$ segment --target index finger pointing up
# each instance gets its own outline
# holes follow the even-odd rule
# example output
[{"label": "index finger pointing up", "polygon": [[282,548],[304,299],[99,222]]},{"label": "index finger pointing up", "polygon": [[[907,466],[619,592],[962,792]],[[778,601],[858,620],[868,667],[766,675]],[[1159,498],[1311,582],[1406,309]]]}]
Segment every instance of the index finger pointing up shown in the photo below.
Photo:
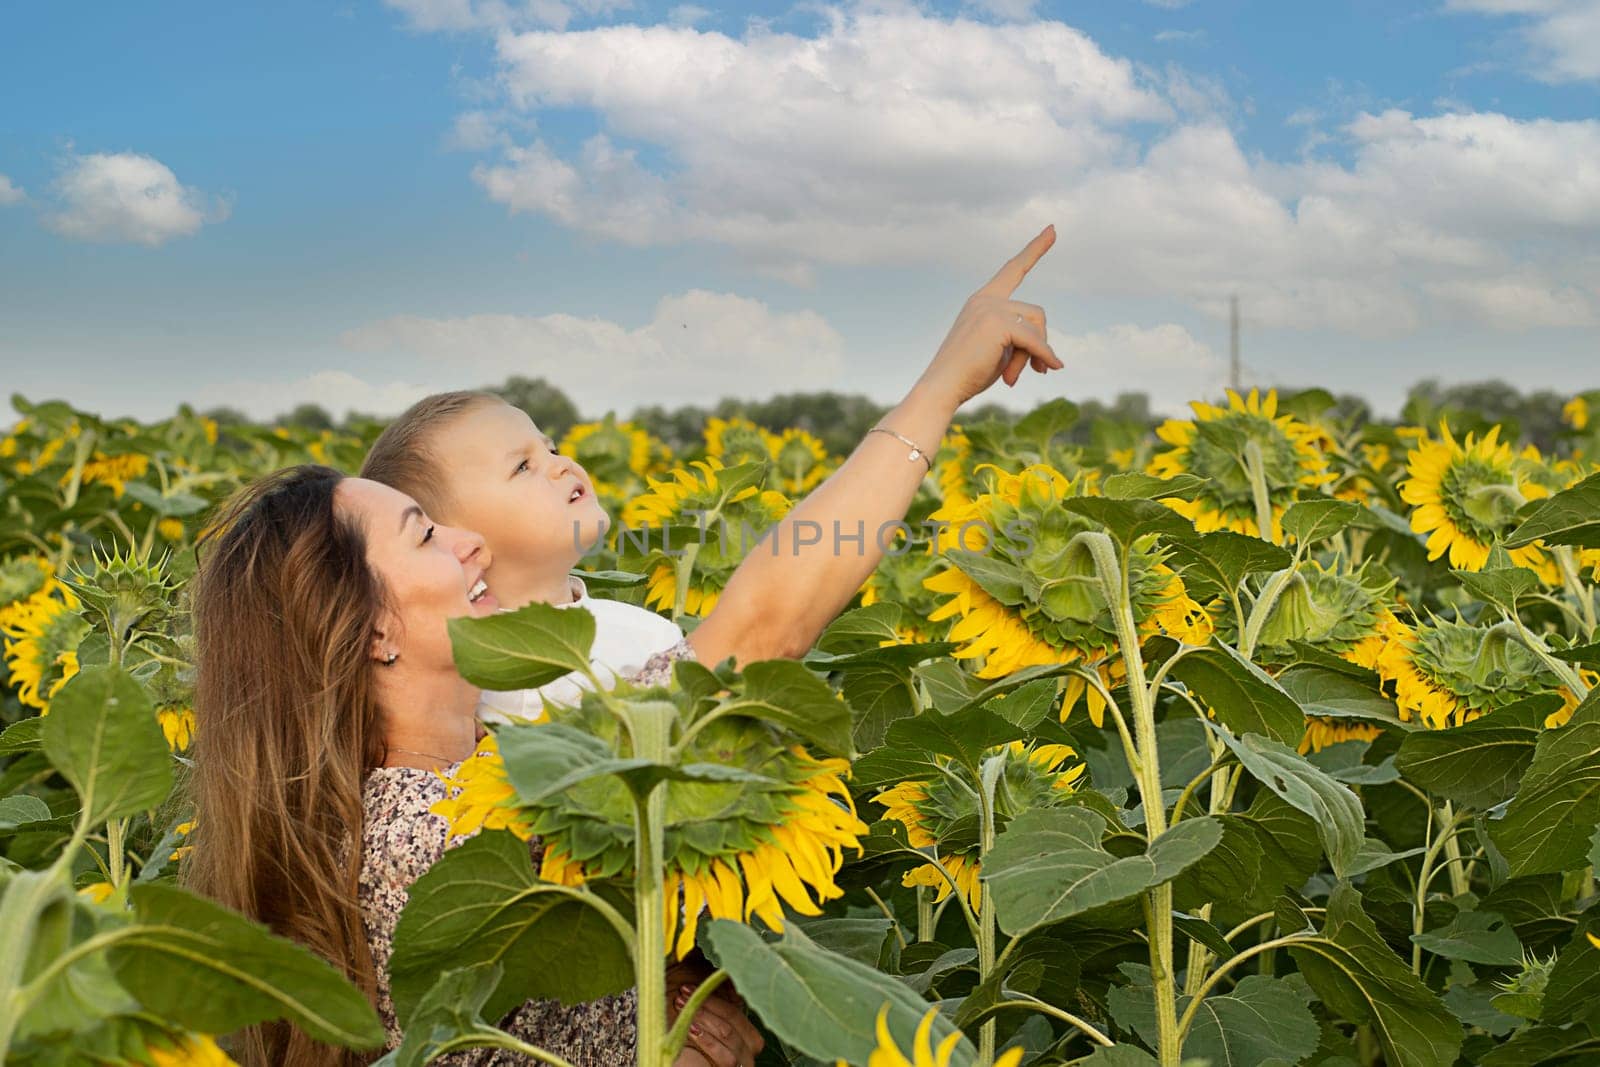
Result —
[{"label": "index finger pointing up", "polygon": [[1042,231],[1020,252],[1005,264],[981,290],[992,295],[1008,297],[1018,288],[1029,272],[1039,260],[1053,245],[1055,238],[1055,228],[1051,224]]}]

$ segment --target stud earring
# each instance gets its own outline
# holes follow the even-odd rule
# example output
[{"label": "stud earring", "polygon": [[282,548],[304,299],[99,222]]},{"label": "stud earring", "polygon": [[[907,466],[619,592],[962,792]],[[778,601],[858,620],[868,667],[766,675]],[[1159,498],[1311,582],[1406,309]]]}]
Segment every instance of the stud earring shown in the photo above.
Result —
[{"label": "stud earring", "polygon": [[383,661],[382,661],[385,666],[393,666],[398,658],[398,652],[391,651],[387,655]]}]

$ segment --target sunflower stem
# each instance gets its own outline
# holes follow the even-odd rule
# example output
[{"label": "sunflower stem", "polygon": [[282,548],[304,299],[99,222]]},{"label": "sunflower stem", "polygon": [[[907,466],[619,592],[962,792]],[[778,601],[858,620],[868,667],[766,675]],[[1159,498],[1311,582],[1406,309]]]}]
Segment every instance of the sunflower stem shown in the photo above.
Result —
[{"label": "sunflower stem", "polygon": [[1572,550],[1569,546],[1554,546],[1551,551],[1558,564],[1564,585],[1569,593],[1579,605],[1585,629],[1585,638],[1590,640],[1594,638],[1597,623],[1595,607],[1591,590],[1585,586],[1578,574]]},{"label": "sunflower stem", "polygon": [[[1446,870],[1451,884],[1452,896],[1458,897],[1469,891],[1470,885],[1466,873],[1458,834],[1452,832],[1446,837],[1444,850]],[[1452,803],[1446,800],[1441,808],[1440,819],[1447,825],[1454,826],[1456,822]]]},{"label": "sunflower stem", "polygon": [[927,943],[934,940],[934,906],[932,897],[933,891],[932,887],[926,886],[918,886],[917,891],[918,921],[918,928],[917,939],[919,943]]},{"label": "sunflower stem", "polygon": [[[663,856],[666,784],[659,781],[635,801],[635,899],[637,1018],[637,1064],[641,1067],[670,1067],[666,1044],[666,999],[664,958],[666,950]],[[634,757],[664,762],[669,758],[671,719],[664,715],[636,715],[630,723]]]},{"label": "sunflower stem", "polygon": [[[995,799],[998,782],[1004,771],[1006,760],[1005,756],[994,756],[982,765],[979,796],[980,811],[979,869],[982,869],[995,842]],[[980,880],[980,901],[978,911],[978,956],[980,984],[988,981],[996,966],[996,926],[991,889],[987,880]],[[980,1033],[978,1067],[993,1067],[998,1023],[992,1017],[981,1026]]]},{"label": "sunflower stem", "polygon": [[107,824],[108,881],[119,891],[123,888],[123,880],[125,871],[124,839],[127,820],[120,818],[110,820]]},{"label": "sunflower stem", "polygon": [[1589,695],[1589,688],[1573,666],[1555,658],[1543,640],[1531,632],[1514,612],[1505,611],[1506,619],[1526,646],[1570,689],[1579,702]]},{"label": "sunflower stem", "polygon": [[1272,575],[1253,605],[1239,644],[1239,651],[1246,659],[1251,657],[1261,632],[1274,606],[1291,581],[1299,576],[1299,562],[1298,557],[1291,566]]},{"label": "sunflower stem", "polygon": [[[1134,723],[1138,765],[1135,769],[1148,842],[1153,843],[1166,829],[1167,823],[1160,782],[1160,770],[1154,718],[1154,692],[1146,676],[1132,604],[1128,567],[1109,536],[1097,531],[1080,534],[1092,555],[1107,603],[1112,606]],[[1172,889],[1170,881],[1146,891],[1144,902],[1158,1031],[1158,1056],[1161,1067],[1180,1067],[1181,1041],[1177,1018],[1172,929]]]},{"label": "sunflower stem", "polygon": [[1280,542],[1276,536],[1272,519],[1272,505],[1265,477],[1264,458],[1259,442],[1252,438],[1246,443],[1244,451],[1245,467],[1250,483],[1259,537],[1275,544]]},{"label": "sunflower stem", "polygon": [[675,622],[682,619],[686,611],[686,600],[695,562],[700,544],[697,542],[684,546],[683,553],[676,564],[673,618]]}]

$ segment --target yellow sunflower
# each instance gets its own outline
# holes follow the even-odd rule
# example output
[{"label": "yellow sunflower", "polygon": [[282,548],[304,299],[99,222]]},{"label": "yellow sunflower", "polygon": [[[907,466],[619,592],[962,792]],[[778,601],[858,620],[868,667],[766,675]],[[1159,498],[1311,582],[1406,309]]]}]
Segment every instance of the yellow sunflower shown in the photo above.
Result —
[{"label": "yellow sunflower", "polygon": [[5,636],[5,660],[11,671],[8,681],[15,688],[19,702],[47,713],[49,701],[78,670],[77,647],[91,628],[78,612],[80,603],[72,591],[52,581],[34,594],[0,609],[0,633]]},{"label": "yellow sunflower", "polygon": [[665,479],[648,478],[649,489],[626,504],[622,512],[624,530],[619,532],[617,547],[622,564],[648,575],[645,605],[669,612],[675,612],[679,594],[678,579],[684,551],[693,551],[691,582],[683,595],[682,613],[703,618],[712,611],[723,589],[746,554],[757,549],[758,539],[787,514],[791,504],[785,495],[754,482],[729,490],[721,460],[693,460],[690,468],[677,468]]},{"label": "yellow sunflower", "polygon": [[656,472],[669,455],[665,445],[651,436],[648,431],[631,421],[619,422],[609,413],[602,421],[574,425],[563,438],[559,447],[560,453],[577,460],[596,483],[625,490],[642,483],[645,476]]},{"label": "yellow sunflower", "polygon": [[771,441],[773,434],[743,417],[724,418],[710,417],[703,429],[706,457],[717,459],[725,466],[733,466],[746,462],[770,460],[774,451]]},{"label": "yellow sunflower", "polygon": [[[1482,571],[1497,540],[1517,525],[1516,511],[1528,500],[1549,496],[1549,489],[1533,477],[1538,464],[1520,461],[1509,445],[1498,440],[1498,425],[1480,439],[1471,433],[1458,443],[1445,423],[1441,423],[1441,439],[1422,438],[1408,456],[1407,479],[1398,485],[1402,499],[1413,507],[1410,519],[1412,530],[1427,535],[1428,559],[1435,560],[1447,555],[1451,568]],[[1555,564],[1537,544],[1509,550],[1515,564],[1535,571],[1546,584],[1559,584],[1560,576]]]},{"label": "yellow sunflower", "polygon": [[[955,658],[984,660],[975,673],[981,678],[998,678],[1030,666],[1079,663],[1098,671],[1108,686],[1121,676],[1121,660],[1112,658],[1117,630],[1086,547],[1072,542],[1078,532],[1097,528],[1093,522],[1060,506],[1063,500],[1089,494],[1093,484],[1085,473],[1073,479],[1040,464],[1014,474],[996,471],[992,490],[965,504],[946,504],[929,518],[947,524],[948,534],[936,540],[948,567],[923,581],[926,589],[950,598],[926,618],[935,623],[956,617],[946,640],[963,643]],[[1129,552],[1130,580],[1136,621],[1143,636],[1162,632],[1192,644],[1205,644],[1212,631],[1212,620],[1202,606],[1189,597],[1180,576],[1166,566],[1153,538],[1144,538]],[[1076,676],[1069,679],[1063,717],[1087,694],[1090,717],[1099,726],[1105,706],[1097,690]]]},{"label": "yellow sunflower", "polygon": [[[876,1023],[877,1045],[864,1067],[949,1067],[962,1038],[960,1031],[951,1032],[935,1049],[932,1043],[932,1024],[938,1013],[938,1008],[930,1008],[918,1024],[909,1056],[897,1045],[887,1025],[888,1007],[887,1003],[879,1012]],[[993,1067],[1018,1067],[1025,1049],[1019,1045],[997,1057]],[[835,1067],[850,1067],[845,1061],[840,1060]]]},{"label": "yellow sunflower", "polygon": [[1546,718],[1546,727],[1562,726],[1571,716],[1580,701],[1507,626],[1480,626],[1436,619],[1415,627],[1396,620],[1388,628],[1389,636],[1376,664],[1380,677],[1393,686],[1401,718],[1419,721],[1433,730],[1460,725],[1523,698],[1553,692],[1563,697],[1563,706]]},{"label": "yellow sunflower", "polygon": [[[860,850],[859,839],[868,829],[857,816],[846,784],[848,760],[814,758],[799,746],[771,747],[763,724],[723,718],[697,736],[694,743],[726,759],[733,752],[778,783],[740,797],[741,784],[677,783],[668,784],[664,890],[667,920],[665,950],[683,957],[693,948],[701,913],[743,922],[758,918],[772,930],[782,931],[784,904],[803,915],[822,914],[816,903],[843,895],[834,878],[842,867],[844,849]],[[453,792],[430,809],[448,821],[453,837],[504,827],[523,839],[542,838],[541,879],[575,886],[594,877],[617,874],[631,865],[631,833],[599,819],[603,832],[587,831],[585,848],[603,837],[611,839],[602,849],[579,859],[572,844],[616,798],[605,794],[606,785],[581,786],[539,810],[521,807],[492,735],[445,780]],[[707,851],[707,841],[721,841],[723,847]]]},{"label": "yellow sunflower", "polygon": [[[81,480],[82,484],[100,483],[108,485],[117,497],[122,497],[127,483],[142,477],[149,468],[149,456],[137,453],[129,453],[111,456],[97,450],[93,458],[83,466]],[[71,471],[64,473],[60,481],[64,485],[70,481]]]},{"label": "yellow sunflower", "polygon": [[[1196,401],[1192,405],[1194,420],[1168,420],[1156,429],[1157,437],[1173,447],[1152,457],[1147,472],[1166,479],[1187,473],[1205,479],[1205,485],[1192,500],[1169,498],[1162,502],[1194,522],[1200,533],[1225,530],[1282,541],[1281,516],[1300,490],[1319,491],[1336,477],[1320,444],[1324,432],[1289,415],[1278,416],[1275,390],[1263,397],[1253,389],[1246,398],[1229,389],[1227,408]],[[1264,533],[1259,527],[1251,475],[1248,445],[1253,442],[1260,451],[1261,472],[1270,505],[1273,529]]]},{"label": "yellow sunflower", "polygon": [[788,428],[776,435],[769,434],[767,438],[772,459],[776,462],[779,489],[791,496],[801,496],[827,477],[833,465],[822,441],[806,431],[798,428]]},{"label": "yellow sunflower", "polygon": [[[927,886],[936,890],[936,903],[950,895],[952,882],[974,915],[981,909],[981,874],[977,842],[955,845],[951,836],[958,825],[974,825],[978,814],[975,800],[978,786],[963,767],[950,766],[948,774],[929,780],[908,779],[878,793],[873,800],[885,809],[886,818],[901,823],[913,848],[936,848],[935,862],[913,868],[901,878],[904,886]],[[1005,754],[1004,788],[997,791],[997,818],[1008,819],[1026,810],[1054,805],[1077,788],[1086,770],[1073,748],[1059,744],[1038,744],[1030,747],[1019,740],[991,750],[990,755]],[[959,786],[950,780],[950,774],[961,780]]]},{"label": "yellow sunflower", "polygon": [[1582,431],[1588,427],[1590,419],[1589,403],[1585,395],[1580,394],[1573,397],[1564,404],[1562,411],[1563,420],[1575,430]]}]

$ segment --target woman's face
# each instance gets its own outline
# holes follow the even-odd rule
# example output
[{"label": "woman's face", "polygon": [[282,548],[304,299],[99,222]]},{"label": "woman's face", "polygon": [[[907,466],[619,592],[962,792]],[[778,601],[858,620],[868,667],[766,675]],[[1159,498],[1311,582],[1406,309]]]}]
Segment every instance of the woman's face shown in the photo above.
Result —
[{"label": "woman's face", "polygon": [[446,623],[449,618],[491,616],[500,606],[481,578],[491,562],[490,552],[479,533],[434,523],[412,498],[391,487],[366,479],[348,478],[337,484],[334,506],[365,533],[368,563],[386,587],[390,604],[373,647],[373,658],[381,660],[393,651],[410,667],[455,669]]}]

